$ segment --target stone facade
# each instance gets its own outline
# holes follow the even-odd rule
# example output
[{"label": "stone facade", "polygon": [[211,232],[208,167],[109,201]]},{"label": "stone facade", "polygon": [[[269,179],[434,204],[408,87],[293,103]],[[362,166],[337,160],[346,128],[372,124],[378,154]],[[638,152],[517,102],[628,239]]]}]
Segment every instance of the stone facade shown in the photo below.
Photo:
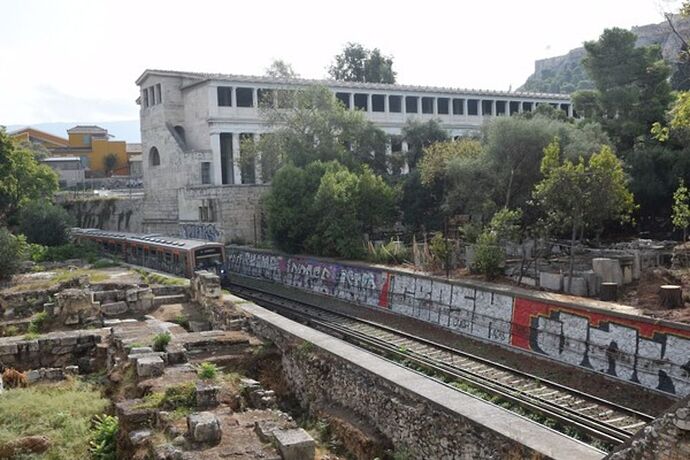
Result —
[{"label": "stone facade", "polygon": [[[351,110],[362,110],[369,119],[391,136],[399,136],[407,119],[429,120],[438,119],[451,136],[461,136],[478,130],[488,116],[506,116],[533,110],[540,104],[552,105],[572,116],[573,112],[569,96],[563,95],[517,93],[396,85],[222,75],[146,70],[136,82],[141,88],[140,107],[144,189],[143,222],[145,230],[176,235],[185,234],[218,241],[257,241],[258,201],[265,190],[258,160],[253,167],[240,165],[241,139],[254,138],[273,130],[261,116],[258,101],[282,91],[291,91],[313,85],[324,85],[330,88],[341,102]],[[404,151],[408,148],[403,141],[390,139],[390,151]]]},{"label": "stone facade", "polygon": [[[55,332],[43,335],[35,339],[27,339],[23,337],[14,337],[0,338],[0,361],[4,366],[11,367],[21,370],[28,370],[41,367],[53,368],[77,365],[82,370],[90,372],[95,371],[95,363],[102,361],[97,359],[97,346],[101,341],[102,337],[99,331],[78,330],[74,331]],[[106,360],[102,360],[103,365]]]},{"label": "stone facade", "polygon": [[139,233],[143,232],[143,214],[142,209],[143,197],[137,196],[131,198],[113,197],[90,198],[84,199],[79,197],[74,198],[69,195],[64,195],[57,200],[74,218],[78,227],[85,228],[97,228],[105,230]]}]

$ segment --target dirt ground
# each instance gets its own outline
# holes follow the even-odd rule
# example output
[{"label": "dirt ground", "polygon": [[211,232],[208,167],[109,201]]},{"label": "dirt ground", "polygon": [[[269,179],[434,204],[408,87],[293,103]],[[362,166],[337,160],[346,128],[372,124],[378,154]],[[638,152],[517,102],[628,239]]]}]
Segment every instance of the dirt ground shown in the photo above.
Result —
[{"label": "dirt ground", "polygon": [[[624,287],[620,300],[622,304],[629,305],[643,309],[645,315],[656,318],[679,322],[690,323],[690,270],[671,270],[660,268],[643,272],[640,279]],[[684,295],[684,308],[668,309],[661,306],[659,296],[659,286],[668,284],[681,285]]]}]

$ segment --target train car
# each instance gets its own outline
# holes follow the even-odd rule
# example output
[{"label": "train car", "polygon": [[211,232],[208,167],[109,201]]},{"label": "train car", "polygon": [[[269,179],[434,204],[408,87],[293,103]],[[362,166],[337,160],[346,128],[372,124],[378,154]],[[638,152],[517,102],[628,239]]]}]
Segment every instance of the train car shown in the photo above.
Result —
[{"label": "train car", "polygon": [[216,272],[219,276],[224,277],[224,269],[225,253],[224,246],[220,243],[201,240],[184,239],[154,234],[141,234],[91,229],[73,228],[71,234],[75,241],[91,241],[97,244],[105,252],[118,257],[125,262],[166,272],[180,276],[192,277],[194,272],[198,270],[207,270]]}]

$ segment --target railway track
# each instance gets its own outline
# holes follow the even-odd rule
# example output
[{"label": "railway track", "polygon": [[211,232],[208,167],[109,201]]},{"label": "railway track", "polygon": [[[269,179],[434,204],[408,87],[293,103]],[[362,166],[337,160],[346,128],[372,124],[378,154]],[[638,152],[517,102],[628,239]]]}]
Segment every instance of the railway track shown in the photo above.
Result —
[{"label": "railway track", "polygon": [[298,302],[266,292],[232,284],[233,293],[270,309],[275,310],[325,332],[381,355],[398,363],[429,375],[454,388],[479,396],[586,442],[590,442],[603,450],[609,450],[627,440],[654,417],[559,384],[508,367],[445,345],[373,322],[340,313],[335,313],[324,308]]}]

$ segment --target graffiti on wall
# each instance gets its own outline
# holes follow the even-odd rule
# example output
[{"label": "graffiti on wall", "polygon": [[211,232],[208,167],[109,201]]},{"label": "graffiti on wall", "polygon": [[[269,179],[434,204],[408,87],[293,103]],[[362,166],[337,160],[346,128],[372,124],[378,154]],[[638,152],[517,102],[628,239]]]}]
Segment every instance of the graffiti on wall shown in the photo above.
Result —
[{"label": "graffiti on wall", "polygon": [[649,321],[545,303],[465,285],[459,285],[426,277],[372,268],[327,262],[316,259],[275,255],[231,248],[228,252],[228,271],[262,279],[372,307],[389,309],[396,313],[439,325],[459,333],[544,355],[568,364],[584,367],[651,388],[683,396],[690,394],[690,332],[684,329],[662,326]]},{"label": "graffiti on wall", "polygon": [[221,233],[214,223],[184,223],[180,225],[180,236],[183,238],[198,239],[210,241],[221,241]]}]

